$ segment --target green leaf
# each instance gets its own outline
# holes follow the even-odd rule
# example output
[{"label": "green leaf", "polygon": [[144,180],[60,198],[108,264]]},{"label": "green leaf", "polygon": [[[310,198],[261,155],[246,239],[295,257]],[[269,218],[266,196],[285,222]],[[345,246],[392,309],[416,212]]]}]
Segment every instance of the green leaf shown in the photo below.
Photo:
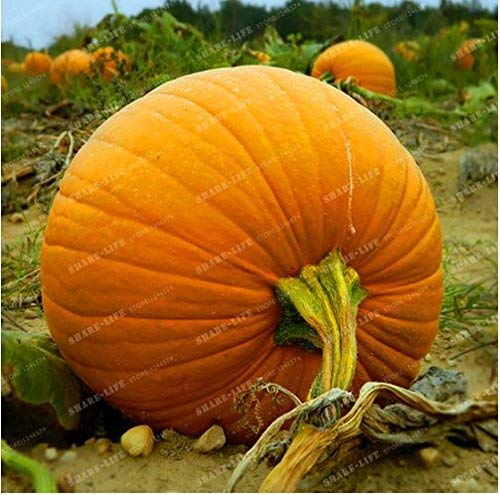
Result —
[{"label": "green leaf", "polygon": [[463,106],[463,109],[468,112],[472,112],[484,109],[484,106],[488,100],[496,100],[497,94],[495,87],[489,82],[483,82],[476,86],[470,86],[466,87],[464,91],[466,98],[466,102]]},{"label": "green leaf", "polygon": [[427,82],[427,89],[435,95],[440,95],[452,93],[456,91],[456,89],[454,85],[446,79],[442,78],[436,78],[438,79],[433,79]]},{"label": "green leaf", "polygon": [[49,405],[54,411],[57,420],[62,427],[67,430],[74,430],[79,426],[80,414],[70,414],[70,408],[81,401],[81,386],[58,353],[55,344],[48,336],[15,331],[1,331],[2,376],[12,388],[15,398],[34,406],[42,406]]}]

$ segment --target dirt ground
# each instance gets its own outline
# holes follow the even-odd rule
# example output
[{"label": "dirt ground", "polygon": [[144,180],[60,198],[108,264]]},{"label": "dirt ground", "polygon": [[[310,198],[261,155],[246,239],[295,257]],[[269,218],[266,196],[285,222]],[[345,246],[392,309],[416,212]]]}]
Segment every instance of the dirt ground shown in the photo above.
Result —
[{"label": "dirt ground", "polygon": [[[100,454],[94,440],[66,451],[60,450],[55,460],[47,461],[43,457],[48,444],[40,444],[25,452],[47,465],[61,481],[71,476],[81,479],[73,488],[77,492],[207,492],[222,491],[233,469],[247,448],[240,446],[227,446],[214,453],[200,455],[192,450],[192,440],[170,432],[156,444],[153,454],[146,458],[134,458],[123,456],[119,444],[113,444],[108,452]],[[497,492],[497,455],[474,448],[456,445],[446,440],[441,440],[434,445],[440,455],[435,465],[428,467],[422,462],[418,448],[396,451],[364,466],[354,469],[352,473],[329,486],[320,483],[313,491],[325,492]],[[471,243],[478,241],[497,243],[497,184],[482,187],[455,205],[451,200],[458,189],[458,161],[463,149],[424,159],[420,165],[430,184],[439,209],[445,239]],[[441,330],[430,353],[422,364],[424,368],[434,365],[447,369],[463,371],[467,377],[470,395],[491,386],[491,377],[496,375],[496,346],[492,345],[467,353],[455,359],[450,359],[455,355],[474,346],[469,339],[449,345],[455,337],[451,330]],[[2,217],[3,236],[10,242],[20,231],[44,220],[44,216],[32,211],[27,214],[27,221],[17,225]],[[30,484],[20,476],[8,472],[2,478],[2,492],[30,491]],[[479,262],[474,266],[461,269],[457,259],[457,275],[465,280],[491,274],[492,266]],[[238,489],[245,492],[255,491],[268,471],[267,466],[261,466],[253,475],[245,477]],[[43,318],[25,319],[19,317],[32,331],[46,331]],[[485,249],[482,244],[474,249]],[[493,339],[497,335],[492,328]]]}]

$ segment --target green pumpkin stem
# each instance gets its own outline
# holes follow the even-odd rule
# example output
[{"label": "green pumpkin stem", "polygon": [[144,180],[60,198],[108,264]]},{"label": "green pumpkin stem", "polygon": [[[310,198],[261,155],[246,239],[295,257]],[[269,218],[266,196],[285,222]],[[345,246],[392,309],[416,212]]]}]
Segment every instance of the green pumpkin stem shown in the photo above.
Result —
[{"label": "green pumpkin stem", "polygon": [[320,371],[310,388],[308,399],[314,398],[333,388],[340,388],[346,391],[350,386],[354,375],[356,363],[356,318],[358,306],[368,293],[361,287],[359,276],[353,268],[347,266],[340,252],[336,250],[330,253],[317,265],[306,265],[297,277],[280,279],[276,286],[276,294],[283,310],[283,318],[275,334],[276,341],[280,346],[298,343],[307,349],[322,348],[322,363]]},{"label": "green pumpkin stem", "polygon": [[1,461],[6,466],[27,476],[32,480],[36,492],[47,493],[57,493],[58,491],[55,479],[50,470],[35,460],[28,457],[14,450],[2,438],[1,443]]}]

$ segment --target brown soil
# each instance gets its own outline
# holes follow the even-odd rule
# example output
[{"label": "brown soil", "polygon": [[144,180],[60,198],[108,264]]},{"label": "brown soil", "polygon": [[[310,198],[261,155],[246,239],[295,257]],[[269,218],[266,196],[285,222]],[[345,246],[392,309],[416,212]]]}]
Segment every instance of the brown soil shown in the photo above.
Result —
[{"label": "brown soil", "polygon": [[[212,492],[222,491],[235,465],[246,449],[241,446],[228,446],[209,454],[199,454],[192,451],[192,440],[170,432],[165,438],[157,442],[153,454],[146,458],[121,457],[121,447],[114,443],[110,452],[99,454],[93,441],[72,449],[76,454],[75,459],[65,463],[62,450],[58,458],[50,462],[43,460],[47,444],[39,444],[27,453],[47,465],[59,479],[69,476],[81,478],[73,490],[80,492]],[[420,459],[417,448],[393,452],[361,467],[354,467],[351,474],[340,479],[330,486],[320,484],[313,491],[340,492],[497,492],[497,456],[474,448],[455,445],[445,439],[434,444],[439,452],[439,458],[433,467],[426,467]],[[451,205],[451,199],[457,191],[458,159],[463,149],[426,158],[420,165],[429,182],[439,208],[445,239],[473,243],[479,240],[497,243],[497,185],[483,187],[466,197],[462,203]],[[455,355],[474,346],[475,342],[469,338],[450,346],[454,333],[450,330],[441,330],[429,356],[424,360],[424,368],[432,365],[463,371],[467,376],[470,394],[486,389],[491,383],[491,377],[496,375],[496,347],[492,345],[465,354],[455,360],[449,360]],[[456,276],[466,281],[486,275],[493,277],[491,265],[480,261],[457,271]],[[23,477],[7,472],[3,477],[3,492],[30,491],[30,485]],[[269,469],[261,465],[254,474],[245,478],[238,488],[242,491],[255,491]],[[24,229],[26,224],[13,224],[3,217],[4,236],[10,239]],[[23,320],[34,331],[46,331],[43,319]],[[482,251],[485,245],[477,245],[471,249]],[[496,337],[496,330],[491,328],[492,338]],[[38,216],[31,213],[30,223]]]}]

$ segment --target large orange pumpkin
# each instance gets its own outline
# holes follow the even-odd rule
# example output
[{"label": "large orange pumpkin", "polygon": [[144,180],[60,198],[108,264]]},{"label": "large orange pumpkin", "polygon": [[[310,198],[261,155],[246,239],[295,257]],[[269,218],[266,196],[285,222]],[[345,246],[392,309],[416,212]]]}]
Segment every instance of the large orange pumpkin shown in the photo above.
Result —
[{"label": "large orange pumpkin", "polygon": [[97,65],[105,79],[110,80],[119,74],[120,68],[124,68],[128,70],[130,67],[130,58],[120,50],[116,51],[112,47],[108,46],[109,47],[103,47],[98,49],[92,53],[92,57],[93,63]]},{"label": "large orange pumpkin", "polygon": [[24,62],[25,69],[26,73],[30,75],[35,76],[43,74],[47,74],[50,72],[52,65],[52,61],[51,57],[47,54],[42,52],[31,52],[26,55]]},{"label": "large orange pumpkin", "polygon": [[335,80],[344,80],[351,78],[361,86],[372,91],[388,95],[396,95],[396,79],[394,66],[389,58],[381,49],[370,43],[360,40],[350,40],[333,45],[322,53],[315,62],[312,71],[312,76],[318,78],[327,73],[331,73]]},{"label": "large orange pumpkin", "polygon": [[474,67],[475,59],[473,52],[483,44],[483,39],[470,39],[465,41],[461,44],[459,48],[454,54],[454,63],[456,68],[464,70],[470,70]]},{"label": "large orange pumpkin", "polygon": [[51,81],[55,84],[66,83],[73,77],[78,75],[90,73],[92,60],[91,56],[85,50],[74,49],[63,53],[54,59],[50,74]]},{"label": "large orange pumpkin", "polygon": [[[337,359],[342,364],[351,355],[354,378],[346,375],[343,385],[356,391],[366,380],[383,380],[407,386],[419,371],[419,360],[428,352],[437,330],[442,294],[440,227],[429,188],[411,156],[378,118],[343,93],[315,79],[279,68],[249,66],[196,73],[163,85],[118,112],[104,123],[79,151],[65,175],[50,214],[42,252],[41,269],[44,308],[51,333],[71,368],[97,393],[135,419],[157,427],[172,427],[185,434],[197,435],[214,423],[222,425],[231,441],[252,441],[272,419],[293,405],[287,398],[263,394],[259,407],[248,397],[249,411],[235,409],[235,399],[260,378],[285,386],[304,400],[323,360],[319,352],[309,352],[298,345],[276,345],[276,326],[281,342],[298,340],[314,345],[315,338],[294,286],[314,272],[323,285],[311,284],[312,297],[328,306],[342,306],[338,314],[347,319],[338,334],[331,328],[319,329],[353,339]],[[355,313],[360,293],[350,300],[358,279],[367,295]]]}]

